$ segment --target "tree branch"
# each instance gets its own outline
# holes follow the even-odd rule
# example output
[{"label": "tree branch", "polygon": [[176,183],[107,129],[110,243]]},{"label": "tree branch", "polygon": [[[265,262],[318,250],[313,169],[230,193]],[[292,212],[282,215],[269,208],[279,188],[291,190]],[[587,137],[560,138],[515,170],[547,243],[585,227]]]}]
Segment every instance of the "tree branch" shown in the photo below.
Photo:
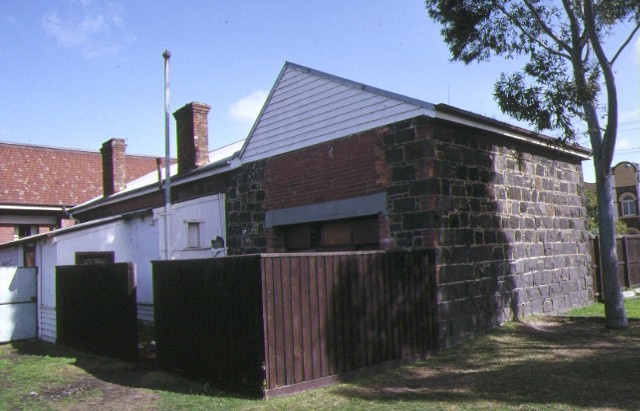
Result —
[{"label": "tree branch", "polygon": [[533,6],[529,0],[525,0],[524,3],[529,10],[532,14],[537,22],[544,32],[552,39],[563,49],[568,53],[571,53],[571,49],[569,45],[564,41],[545,23],[537,10]]},{"label": "tree branch", "polygon": [[638,30],[640,29],[640,22],[632,31],[625,41],[620,47],[611,60],[611,65],[613,65],[621,53],[623,51],[633,38]]},{"label": "tree branch", "polygon": [[585,28],[589,36],[590,42],[603,73],[607,92],[607,126],[604,133],[602,150],[603,158],[606,167],[610,167],[613,157],[617,132],[618,122],[617,92],[612,67],[605,53],[595,28],[595,18],[593,12],[593,7],[592,0],[583,0]]},{"label": "tree branch", "polygon": [[533,42],[538,44],[541,47],[550,53],[564,58],[570,60],[571,60],[571,55],[563,53],[555,50],[532,34],[525,28],[521,25],[518,19],[510,13],[501,5],[497,2],[493,1],[494,6],[502,12],[509,20],[516,27],[527,37]]},{"label": "tree branch", "polygon": [[602,132],[600,128],[597,110],[592,99],[586,98],[587,94],[587,81],[585,77],[585,61],[582,56],[583,42],[583,34],[571,0],[562,0],[563,5],[569,19],[572,45],[572,58],[571,62],[573,70],[573,75],[579,100],[584,112],[584,120],[587,124],[587,129],[590,139],[594,156],[598,156],[602,151]]}]

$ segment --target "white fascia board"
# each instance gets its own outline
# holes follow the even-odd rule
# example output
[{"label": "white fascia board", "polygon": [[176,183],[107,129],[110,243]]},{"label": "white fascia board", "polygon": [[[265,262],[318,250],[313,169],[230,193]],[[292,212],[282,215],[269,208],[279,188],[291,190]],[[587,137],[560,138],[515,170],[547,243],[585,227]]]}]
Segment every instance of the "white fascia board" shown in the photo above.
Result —
[{"label": "white fascia board", "polygon": [[452,114],[444,113],[436,110],[435,114],[435,118],[491,132],[542,147],[548,148],[576,156],[584,160],[590,159],[592,157],[584,152],[567,147],[552,146],[548,143],[552,140],[545,141],[531,137],[513,130],[494,126],[488,124]]},{"label": "white fascia board", "polygon": [[0,205],[0,210],[24,211],[48,211],[63,212],[63,206],[58,207],[36,206],[11,205]]}]

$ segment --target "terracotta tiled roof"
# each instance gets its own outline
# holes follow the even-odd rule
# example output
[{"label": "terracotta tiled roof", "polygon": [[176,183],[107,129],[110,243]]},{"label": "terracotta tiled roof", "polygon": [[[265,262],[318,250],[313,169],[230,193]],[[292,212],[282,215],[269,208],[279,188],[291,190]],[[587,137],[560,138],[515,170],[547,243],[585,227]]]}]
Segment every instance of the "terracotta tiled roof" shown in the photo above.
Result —
[{"label": "terracotta tiled roof", "polygon": [[[100,152],[96,152],[0,142],[0,204],[74,206],[102,194],[102,160]],[[127,178],[127,182],[149,173],[156,169],[156,157],[126,155]]]}]

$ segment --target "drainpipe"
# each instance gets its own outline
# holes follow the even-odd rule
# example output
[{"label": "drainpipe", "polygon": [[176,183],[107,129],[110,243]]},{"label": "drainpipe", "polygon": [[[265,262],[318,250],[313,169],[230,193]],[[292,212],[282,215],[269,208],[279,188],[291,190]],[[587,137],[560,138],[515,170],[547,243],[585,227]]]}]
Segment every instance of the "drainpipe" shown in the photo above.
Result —
[{"label": "drainpipe", "polygon": [[165,116],[165,211],[164,216],[165,228],[164,232],[165,248],[165,259],[169,260],[171,255],[170,248],[170,215],[171,201],[170,190],[171,186],[170,169],[170,139],[169,106],[169,66],[170,52],[166,49],[162,55],[164,59],[164,94]]}]

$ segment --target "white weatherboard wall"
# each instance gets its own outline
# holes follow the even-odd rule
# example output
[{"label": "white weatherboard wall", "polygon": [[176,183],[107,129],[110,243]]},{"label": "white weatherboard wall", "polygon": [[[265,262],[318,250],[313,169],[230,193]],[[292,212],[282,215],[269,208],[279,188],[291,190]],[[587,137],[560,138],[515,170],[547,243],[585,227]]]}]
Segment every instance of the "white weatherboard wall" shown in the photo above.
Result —
[{"label": "white weatherboard wall", "polygon": [[[157,240],[157,226],[151,215],[142,215],[122,219],[53,237],[57,247],[57,265],[74,265],[76,252],[114,252],[115,262],[131,262],[135,264],[136,271],[137,299],[139,307],[139,317],[144,320],[150,320],[152,300],[151,261],[158,259]],[[53,289],[54,284],[48,286],[47,290]],[[55,282],[54,276],[50,275],[51,281]]]},{"label": "white weatherboard wall", "polygon": [[242,162],[250,162],[382,126],[388,124],[422,115],[434,116],[435,112],[431,104],[411,99],[292,64],[287,62],[249,137],[242,155]]},{"label": "white weatherboard wall", "polygon": [[[171,205],[170,218],[171,223],[170,232],[170,242],[171,252],[170,259],[196,259],[226,256],[226,248],[211,250],[211,241],[218,236],[226,240],[225,225],[224,198],[223,194],[217,194]],[[164,208],[154,209],[154,218],[158,223],[160,234],[158,240],[161,258],[164,258],[165,243],[164,234]],[[187,239],[189,224],[199,224],[199,231],[198,246],[190,247]]]}]

